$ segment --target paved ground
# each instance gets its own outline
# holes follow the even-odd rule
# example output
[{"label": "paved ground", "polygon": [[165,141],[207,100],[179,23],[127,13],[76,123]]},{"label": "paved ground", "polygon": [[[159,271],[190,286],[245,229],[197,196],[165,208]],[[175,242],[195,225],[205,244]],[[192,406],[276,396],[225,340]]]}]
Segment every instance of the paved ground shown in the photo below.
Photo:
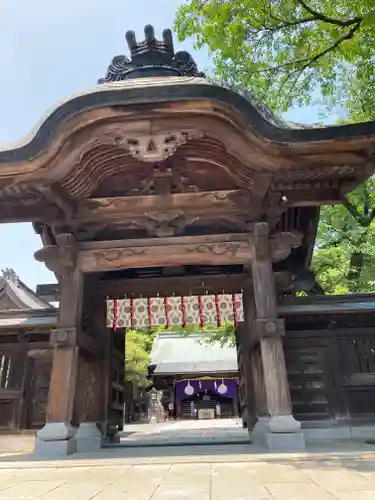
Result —
[{"label": "paved ground", "polygon": [[[67,459],[52,461],[35,461],[30,456],[17,453],[9,448],[5,450],[3,436],[0,436],[0,451],[4,452],[0,460],[0,500],[12,499],[71,500],[105,500],[109,499],[142,500],[328,500],[375,500],[375,447],[354,441],[321,444],[310,447],[306,453],[277,454],[267,453],[248,444],[171,446],[149,447],[120,447],[113,449],[104,449],[96,454],[84,454]],[[184,424],[172,431],[173,424],[163,425],[165,433],[184,432]],[[185,424],[185,431],[188,435],[191,431],[192,424]],[[154,432],[145,426],[145,434]],[[24,443],[30,438],[23,437]]]},{"label": "paved ground", "polygon": [[168,445],[173,446],[187,444],[192,445],[215,444],[246,444],[249,440],[248,430],[242,428],[242,423],[240,419],[223,419],[219,420],[169,421],[171,422],[156,424],[144,424],[127,426],[121,434],[121,446],[163,446]]}]

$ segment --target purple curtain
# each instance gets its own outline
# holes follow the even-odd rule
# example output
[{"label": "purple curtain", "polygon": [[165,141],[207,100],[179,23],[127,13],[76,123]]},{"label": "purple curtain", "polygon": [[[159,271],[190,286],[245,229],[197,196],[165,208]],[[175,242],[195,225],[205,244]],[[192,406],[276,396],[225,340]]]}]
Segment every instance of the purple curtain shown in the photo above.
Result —
[{"label": "purple curtain", "polygon": [[[190,380],[176,381],[175,388],[176,400],[176,404],[178,404],[183,400],[187,398],[191,397],[199,393],[205,393],[205,391],[210,391],[210,392],[220,396],[235,399],[236,395],[236,389],[237,385],[236,380],[232,379],[227,379],[223,379],[201,380]],[[188,394],[184,391],[189,384],[194,390],[194,394]],[[227,389],[227,392],[220,392],[219,388],[223,382]]]}]

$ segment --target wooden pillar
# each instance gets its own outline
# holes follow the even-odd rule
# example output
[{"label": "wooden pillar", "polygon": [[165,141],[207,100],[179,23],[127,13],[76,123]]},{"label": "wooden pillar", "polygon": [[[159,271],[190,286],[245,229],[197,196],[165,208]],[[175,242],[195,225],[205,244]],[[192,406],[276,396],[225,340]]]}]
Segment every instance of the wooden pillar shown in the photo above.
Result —
[{"label": "wooden pillar", "polygon": [[250,346],[248,354],[249,360],[249,368],[250,372],[249,377],[252,381],[255,412],[257,418],[268,415],[265,390],[264,382],[263,369],[260,357],[260,353],[259,340],[256,336],[256,326],[257,314],[254,296],[254,290],[252,280],[249,279],[244,289],[243,294],[244,318],[248,337],[250,342],[247,344]]},{"label": "wooden pillar", "polygon": [[110,332],[106,325],[106,321],[107,307],[105,298],[101,295],[98,295],[95,302],[96,308],[95,313],[95,332],[99,340],[101,347],[100,364],[101,362],[101,375],[102,379],[101,381],[99,415],[103,428],[104,433],[106,433],[107,427],[110,396],[110,382],[111,384],[110,375],[111,377],[110,368],[110,355],[111,349],[110,340]]},{"label": "wooden pillar", "polygon": [[[299,431],[301,425],[292,416],[292,411],[288,380],[282,340],[285,331],[283,319],[278,319],[277,301],[272,264],[272,257],[268,223],[257,223],[254,227],[254,234],[252,240],[252,268],[255,304],[256,308],[256,320],[255,333],[260,342],[267,410],[270,417],[267,429],[272,433],[295,433]],[[298,443],[292,443],[293,448],[295,444],[299,449],[304,447],[304,441],[300,439]],[[273,447],[274,442],[269,445]]]},{"label": "wooden pillar", "polygon": [[83,323],[82,327],[86,337],[98,346],[98,353],[88,352],[81,348],[80,351],[75,403],[74,420],[78,425],[87,422],[96,424],[102,421],[101,407],[102,403],[101,387],[103,378],[102,374],[103,340],[103,334],[105,331],[105,299],[98,295],[97,288],[94,283],[91,276],[86,276],[84,285],[82,305],[82,309]]},{"label": "wooden pillar", "polygon": [[255,347],[250,354],[250,362],[252,371],[252,375],[254,388],[254,393],[256,412],[257,417],[268,417],[269,415],[267,405],[267,400],[265,388],[263,369],[262,361],[261,357],[260,346]]},{"label": "wooden pillar", "polygon": [[238,325],[235,332],[236,337],[237,357],[239,376],[238,374],[241,409],[242,422],[244,428],[252,429],[256,421],[256,416],[253,386],[252,375],[250,363],[250,335],[246,323],[244,322]]},{"label": "wooden pillar", "polygon": [[[37,434],[38,439],[36,452],[44,455],[46,446],[52,455],[67,454],[75,451],[74,446],[66,443],[74,435],[76,430],[72,425],[74,402],[78,371],[79,347],[79,340],[82,318],[83,275],[76,265],[77,255],[74,237],[70,234],[62,234],[57,237],[57,246],[47,246],[35,253],[35,258],[43,263],[59,277],[60,285],[60,304],[57,328],[51,332],[50,341],[54,348],[52,370],[46,416],[46,425]],[[59,443],[53,447],[50,442]]]},{"label": "wooden pillar", "polygon": [[96,294],[93,300],[93,326],[95,334],[99,341],[101,346],[100,361],[101,384],[100,385],[99,418],[101,429],[103,436],[108,436],[110,427],[110,412],[111,390],[111,333],[106,325],[106,301],[104,296],[100,294]]},{"label": "wooden pillar", "polygon": [[83,276],[78,270],[74,270],[71,274],[61,279],[60,284],[61,291],[60,308],[57,329],[52,332],[51,337],[51,341],[54,345],[53,361],[49,397],[46,418],[47,422],[66,422],[71,423],[73,418],[73,407],[77,377],[79,350],[77,343],[77,331],[80,327],[82,299]]}]

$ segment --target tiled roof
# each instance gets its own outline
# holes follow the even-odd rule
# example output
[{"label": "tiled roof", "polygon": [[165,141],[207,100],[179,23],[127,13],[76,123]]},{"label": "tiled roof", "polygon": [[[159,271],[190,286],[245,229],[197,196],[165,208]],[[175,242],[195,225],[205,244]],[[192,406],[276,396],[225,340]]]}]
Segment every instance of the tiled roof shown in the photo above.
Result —
[{"label": "tiled roof", "polygon": [[42,310],[52,308],[52,306],[48,303],[36,296],[34,292],[21,281],[18,278],[14,270],[10,269],[3,269],[0,278],[0,310],[19,309]]},{"label": "tiled roof", "polygon": [[53,309],[36,310],[26,309],[21,309],[17,310],[12,310],[0,311],[0,330],[12,327],[23,328],[34,328],[38,327],[55,328],[57,324],[57,310]]},{"label": "tiled roof", "polygon": [[[5,151],[20,148],[32,140],[37,134],[43,123],[62,106],[72,100],[92,94],[102,94],[104,99],[106,93],[117,90],[150,89],[150,93],[154,88],[167,86],[204,85],[208,87],[220,87],[214,83],[205,78],[192,76],[168,76],[166,77],[153,77],[143,78],[98,84],[81,91],[76,92],[61,100],[48,110],[29,134],[22,139],[5,144],[0,145],[0,151]],[[263,118],[277,127],[287,129],[299,129],[320,127],[320,124],[309,125],[301,124],[285,121],[275,115],[264,106],[256,102],[251,98],[249,93],[241,93],[242,96],[254,106]]]},{"label": "tiled roof", "polygon": [[203,335],[198,333],[187,335],[171,332],[166,333],[160,333],[155,339],[151,353],[151,364],[156,366],[153,374],[178,374],[203,373],[230,372],[238,370],[236,348],[227,345],[222,347],[220,343],[208,344],[203,340]]}]

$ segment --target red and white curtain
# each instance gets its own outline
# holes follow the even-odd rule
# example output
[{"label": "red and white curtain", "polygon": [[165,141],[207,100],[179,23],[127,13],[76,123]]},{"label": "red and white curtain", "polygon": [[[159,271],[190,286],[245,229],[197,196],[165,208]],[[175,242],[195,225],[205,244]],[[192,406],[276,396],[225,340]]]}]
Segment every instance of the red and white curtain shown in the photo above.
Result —
[{"label": "red and white curtain", "polygon": [[209,325],[221,326],[227,323],[232,323],[236,325],[243,320],[243,311],[242,294],[222,294],[220,295],[207,295],[174,297],[154,297],[131,299],[123,299],[107,300],[107,327],[116,329],[121,328],[132,329],[147,327],[151,329],[162,326],[166,327],[195,325],[200,328]]}]

